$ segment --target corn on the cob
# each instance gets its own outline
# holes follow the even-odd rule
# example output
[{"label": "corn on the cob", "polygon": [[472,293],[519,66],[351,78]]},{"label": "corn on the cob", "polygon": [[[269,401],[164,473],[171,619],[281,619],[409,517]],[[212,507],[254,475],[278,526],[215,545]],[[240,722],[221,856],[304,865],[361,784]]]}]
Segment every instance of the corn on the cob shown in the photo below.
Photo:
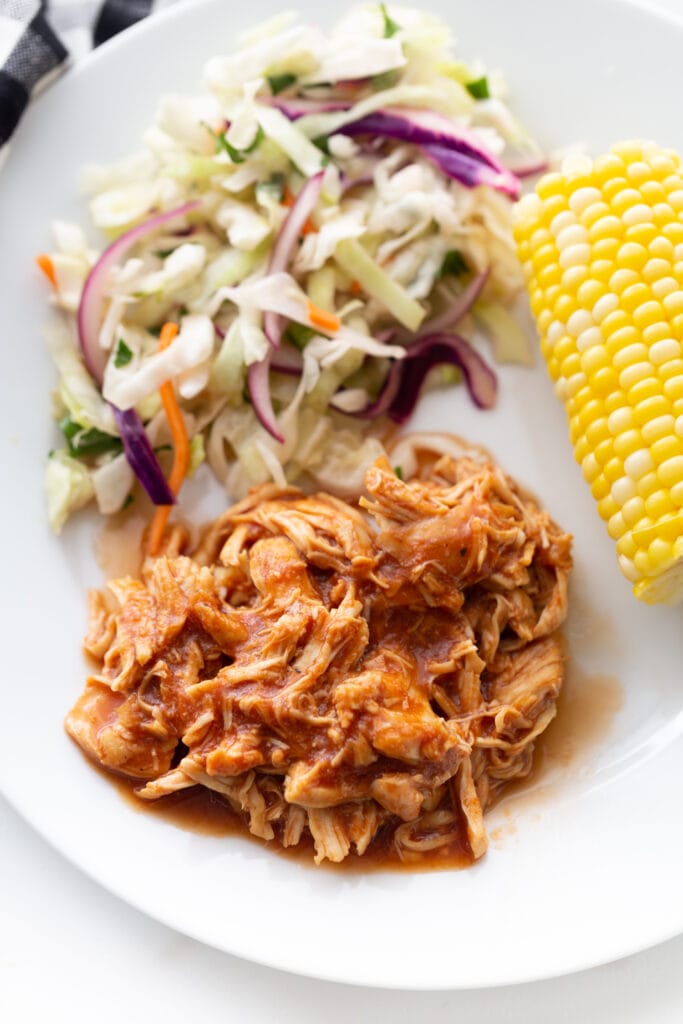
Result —
[{"label": "corn on the cob", "polygon": [[683,600],[683,174],[679,155],[648,142],[629,141],[613,146],[609,153],[592,160],[583,156],[565,162],[561,173],[549,173],[517,204],[515,234],[546,361],[557,393],[566,405],[573,449],[616,547],[620,566],[640,600],[673,603]]}]

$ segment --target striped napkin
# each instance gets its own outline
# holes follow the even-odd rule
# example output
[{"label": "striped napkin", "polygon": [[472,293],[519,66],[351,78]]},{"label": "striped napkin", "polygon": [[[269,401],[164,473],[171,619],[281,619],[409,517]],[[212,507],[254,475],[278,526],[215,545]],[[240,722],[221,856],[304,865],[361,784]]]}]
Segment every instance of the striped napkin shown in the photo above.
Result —
[{"label": "striped napkin", "polygon": [[69,63],[159,8],[168,5],[173,0],[0,0],[0,165],[7,152],[7,144],[16,129],[31,98],[57,76]]}]

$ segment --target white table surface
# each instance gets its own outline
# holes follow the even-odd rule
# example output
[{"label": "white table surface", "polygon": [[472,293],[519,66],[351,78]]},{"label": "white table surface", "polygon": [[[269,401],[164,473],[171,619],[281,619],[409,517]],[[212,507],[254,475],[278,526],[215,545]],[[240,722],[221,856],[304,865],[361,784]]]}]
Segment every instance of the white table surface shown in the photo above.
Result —
[{"label": "white table surface", "polygon": [[[683,1019],[683,936],[621,961],[575,975],[549,981],[485,991],[413,993],[355,988],[296,977],[242,961],[204,946],[154,922],[91,882],[43,841],[0,796],[0,1020],[5,1024],[33,1024],[38,1021],[109,1024],[152,1022],[163,1019],[226,1020],[247,1024],[304,1024],[321,1021],[331,1024],[385,1020],[400,1024],[452,1022],[486,1024],[574,1024],[679,1024]],[[683,14],[683,0],[659,0],[658,6]]]},{"label": "white table surface", "polygon": [[453,1024],[518,1024],[680,1024],[683,1016],[683,936],[657,948],[604,967],[552,981],[485,991],[414,993],[356,988],[299,978],[248,963],[206,947],[148,919],[90,881],[39,838],[5,802],[0,800],[0,1020],[8,1024],[32,1024],[39,1021],[108,1024],[151,1022],[159,1020],[223,1020],[245,1024],[345,1024],[384,1020],[397,1024]]}]

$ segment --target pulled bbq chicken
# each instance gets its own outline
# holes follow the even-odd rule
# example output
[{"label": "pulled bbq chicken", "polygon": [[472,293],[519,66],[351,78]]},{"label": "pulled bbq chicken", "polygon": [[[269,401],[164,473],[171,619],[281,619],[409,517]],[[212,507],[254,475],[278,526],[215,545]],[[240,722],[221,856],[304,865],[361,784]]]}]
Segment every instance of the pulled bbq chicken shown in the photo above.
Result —
[{"label": "pulled bbq chicken", "polygon": [[99,666],[65,721],[70,735],[103,767],[141,780],[138,796],[150,801],[198,784],[222,794],[256,836],[290,846],[310,835],[317,863],[364,853],[379,834],[406,861],[461,843],[478,859],[487,849],[483,812],[507,783],[530,773],[535,740],[553,718],[564,671],[558,630],[566,614],[571,539],[495,465],[474,458],[445,456],[424,463],[417,477],[405,483],[382,458],[365,475],[366,494],[355,505],[330,496],[264,484],[223,514],[203,536],[192,558],[175,551],[144,563],[141,579],[121,578],[91,597],[90,627],[85,646]]}]

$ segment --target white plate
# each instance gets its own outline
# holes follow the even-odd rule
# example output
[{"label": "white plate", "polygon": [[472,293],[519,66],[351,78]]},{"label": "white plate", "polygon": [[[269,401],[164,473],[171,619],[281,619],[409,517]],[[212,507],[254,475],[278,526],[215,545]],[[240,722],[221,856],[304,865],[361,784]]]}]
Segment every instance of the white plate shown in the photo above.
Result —
[{"label": "white plate", "polygon": [[[483,862],[462,872],[351,874],[305,868],[245,840],[197,835],[133,811],[100,775],[89,769],[62,731],[62,717],[81,688],[85,672],[80,653],[86,587],[101,580],[91,553],[91,530],[79,522],[56,541],[46,527],[42,481],[44,458],[53,440],[47,397],[54,378],[39,337],[46,297],[32,260],[47,244],[51,218],[84,218],[76,187],[78,168],[89,159],[112,159],[133,149],[162,92],[193,89],[205,57],[230,46],[237,31],[277,9],[274,0],[235,5],[210,0],[172,10],[111,43],[58,83],[29,113],[3,174],[0,202],[0,314],[2,326],[2,400],[0,406],[0,463],[3,469],[3,632],[1,784],[10,800],[59,850],[109,889],[161,921],[221,949],[280,968],[339,981],[412,988],[448,988],[496,985],[555,975],[607,961],[656,943],[683,930],[681,780],[683,765],[680,611],[640,607],[616,569],[613,549],[572,458],[562,412],[542,369],[503,372],[499,407],[490,415],[473,411],[462,388],[423,403],[415,426],[449,428],[488,445],[505,467],[543,499],[557,519],[575,534],[576,567],[568,635],[574,666],[574,710],[567,722],[576,755],[524,796],[510,799],[488,817],[495,840]],[[516,109],[547,147],[583,140],[596,150],[623,136],[648,136],[683,150],[683,125],[678,110],[683,27],[637,7],[604,0],[539,5],[536,0],[483,0],[458,6],[434,0],[430,6],[455,22],[464,55],[478,55],[507,72]],[[600,719],[604,675],[618,679],[624,699],[608,729]],[[300,4],[312,19],[320,18],[320,3]]]}]

